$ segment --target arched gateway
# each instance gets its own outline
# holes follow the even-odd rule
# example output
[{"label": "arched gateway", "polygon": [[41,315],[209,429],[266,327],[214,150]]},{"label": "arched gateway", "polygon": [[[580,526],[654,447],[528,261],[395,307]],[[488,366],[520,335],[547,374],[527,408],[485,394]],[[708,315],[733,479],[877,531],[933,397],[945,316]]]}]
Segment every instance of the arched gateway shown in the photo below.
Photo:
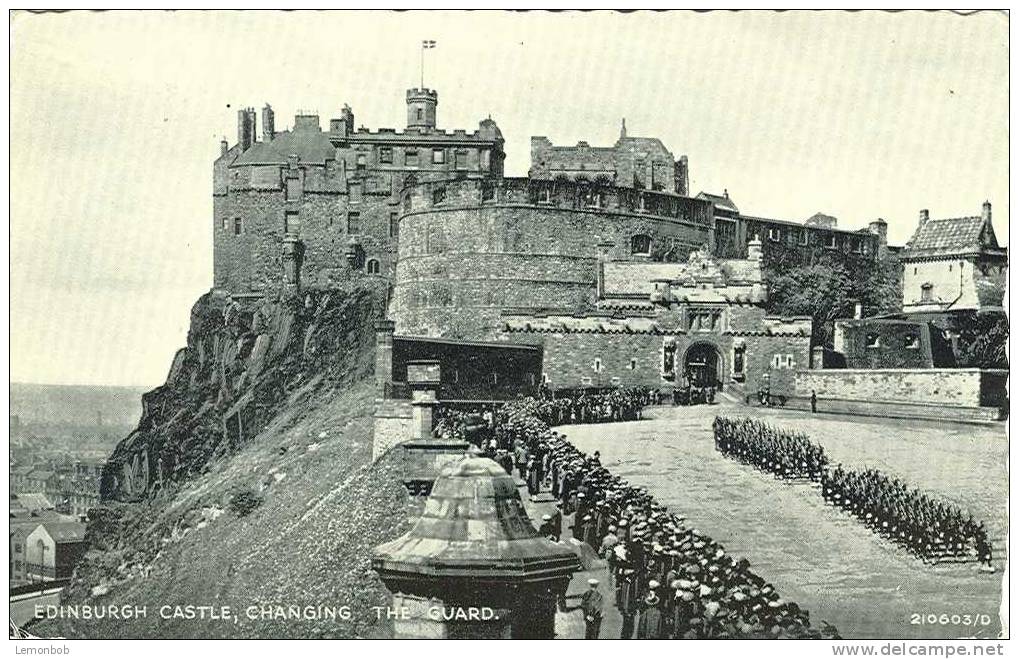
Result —
[{"label": "arched gateway", "polygon": [[690,385],[698,387],[714,387],[720,390],[723,380],[723,358],[716,345],[708,342],[696,342],[687,349],[683,361],[683,374]]}]

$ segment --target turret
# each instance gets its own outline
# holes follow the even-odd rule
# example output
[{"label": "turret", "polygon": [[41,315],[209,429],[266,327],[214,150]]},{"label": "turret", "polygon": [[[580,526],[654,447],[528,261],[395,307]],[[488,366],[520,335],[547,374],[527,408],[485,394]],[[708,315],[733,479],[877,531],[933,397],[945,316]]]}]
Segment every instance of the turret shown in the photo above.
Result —
[{"label": "turret", "polygon": [[274,122],[274,113],[270,105],[267,102],[262,111],[263,141],[270,141],[275,137]]},{"label": "turret", "polygon": [[407,89],[406,96],[408,114],[407,127],[422,130],[428,130],[436,128],[437,92],[426,88],[422,89]]}]

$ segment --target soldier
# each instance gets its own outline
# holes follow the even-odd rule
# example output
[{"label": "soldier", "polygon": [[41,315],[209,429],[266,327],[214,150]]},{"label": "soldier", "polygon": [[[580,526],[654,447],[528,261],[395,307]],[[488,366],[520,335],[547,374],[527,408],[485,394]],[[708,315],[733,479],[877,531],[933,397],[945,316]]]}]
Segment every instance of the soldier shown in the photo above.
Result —
[{"label": "soldier", "polygon": [[581,604],[581,608],[585,617],[585,640],[597,639],[599,637],[602,618],[603,597],[598,588],[599,584],[598,580],[593,578],[588,580],[589,588],[582,597]]},{"label": "soldier", "polygon": [[[663,616],[660,608],[660,600],[655,590],[651,590],[645,598],[640,611],[640,617],[637,629],[637,639],[661,639],[665,638],[664,631]],[[652,583],[657,586],[657,582],[652,581]]]}]

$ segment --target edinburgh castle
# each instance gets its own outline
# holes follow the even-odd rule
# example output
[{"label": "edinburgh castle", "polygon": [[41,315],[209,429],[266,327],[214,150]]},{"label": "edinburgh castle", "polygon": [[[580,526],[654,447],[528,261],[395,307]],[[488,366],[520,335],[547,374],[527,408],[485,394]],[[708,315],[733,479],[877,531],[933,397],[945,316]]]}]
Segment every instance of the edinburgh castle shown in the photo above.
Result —
[{"label": "edinburgh castle", "polygon": [[[225,140],[214,166],[214,289],[238,301],[260,299],[280,292],[323,289],[366,277],[388,283],[390,336],[540,347],[542,354],[541,380],[550,386],[676,386],[693,378],[703,385],[754,390],[767,386],[793,391],[793,373],[812,367],[812,318],[768,314],[769,283],[763,265],[769,253],[823,254],[849,262],[897,262],[909,254],[886,244],[887,224],[879,218],[856,230],[839,229],[836,218],[820,213],[800,223],[742,213],[728,193],[690,193],[688,157],[671,153],[659,139],[628,136],[624,119],[617,142],[610,147],[558,146],[543,136],[531,137],[531,168],[526,178],[504,176],[504,135],[489,116],[473,131],[438,129],[438,93],[417,87],[406,91],[407,125],[403,130],[359,128],[349,106],[324,129],[319,115],[298,113],[290,130],[277,132],[271,106],[262,108],[260,139],[255,109],[238,111],[238,142],[231,147]],[[400,378],[380,373],[380,387]]]}]

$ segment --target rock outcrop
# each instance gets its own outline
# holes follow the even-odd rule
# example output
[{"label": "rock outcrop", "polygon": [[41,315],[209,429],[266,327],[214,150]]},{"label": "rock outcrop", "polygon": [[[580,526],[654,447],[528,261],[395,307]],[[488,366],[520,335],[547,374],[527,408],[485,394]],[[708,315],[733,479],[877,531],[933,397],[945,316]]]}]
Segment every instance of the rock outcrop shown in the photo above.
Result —
[{"label": "rock outcrop", "polygon": [[371,372],[372,320],[384,316],[386,291],[383,283],[368,281],[345,288],[280,297],[275,300],[242,301],[211,293],[202,296],[192,309],[187,344],[174,357],[166,382],[143,396],[143,414],[136,430],[119,443],[108,461],[102,479],[101,496],[104,501],[139,502],[202,472],[213,459],[229,454],[259,432],[296,390],[315,383],[348,384],[358,381]]}]

